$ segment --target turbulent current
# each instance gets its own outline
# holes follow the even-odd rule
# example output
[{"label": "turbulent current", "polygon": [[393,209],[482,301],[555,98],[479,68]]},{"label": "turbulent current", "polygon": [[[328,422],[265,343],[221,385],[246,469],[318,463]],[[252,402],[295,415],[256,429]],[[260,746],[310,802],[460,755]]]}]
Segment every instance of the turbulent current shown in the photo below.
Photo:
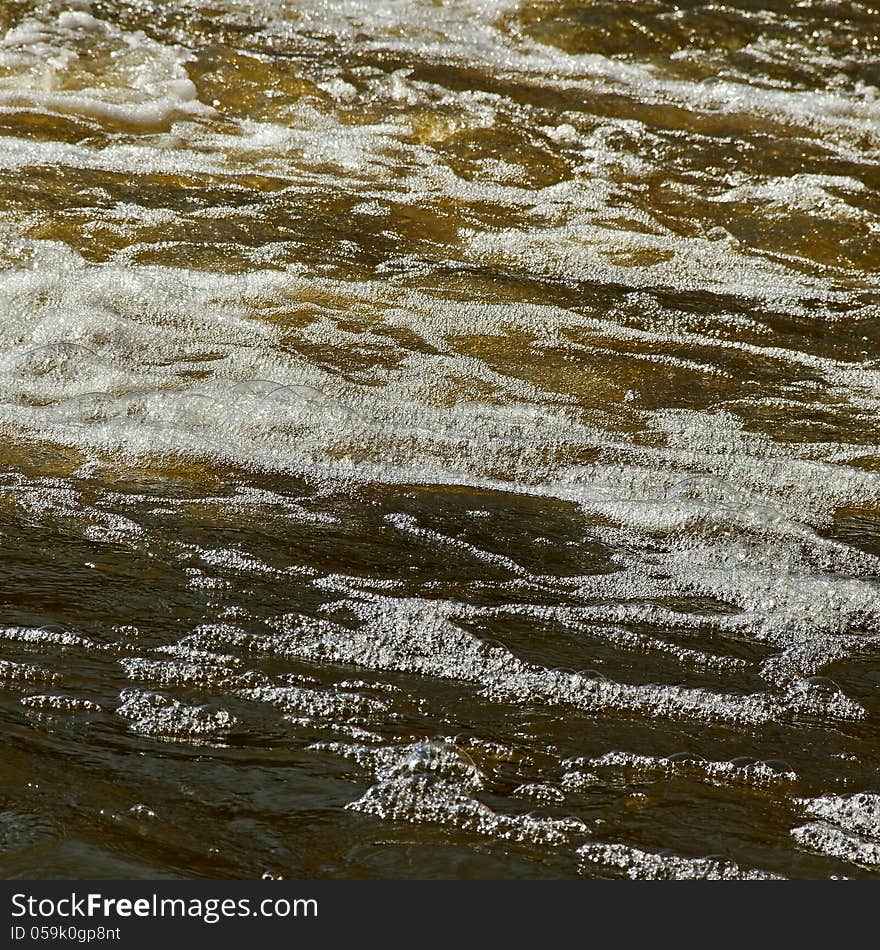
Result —
[{"label": "turbulent current", "polygon": [[871,0],[628,0],[58,0],[3,0],[0,20],[0,874],[9,877],[379,877],[880,878],[880,8]]}]

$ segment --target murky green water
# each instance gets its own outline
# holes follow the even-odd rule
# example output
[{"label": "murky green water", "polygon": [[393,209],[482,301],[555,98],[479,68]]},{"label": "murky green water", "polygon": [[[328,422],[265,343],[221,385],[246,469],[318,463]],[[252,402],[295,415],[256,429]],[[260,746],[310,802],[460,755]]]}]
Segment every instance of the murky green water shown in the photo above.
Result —
[{"label": "murky green water", "polygon": [[853,2],[511,2],[507,0],[38,2],[0,2],[0,870],[5,877],[863,877],[880,873],[880,446],[880,7]]}]

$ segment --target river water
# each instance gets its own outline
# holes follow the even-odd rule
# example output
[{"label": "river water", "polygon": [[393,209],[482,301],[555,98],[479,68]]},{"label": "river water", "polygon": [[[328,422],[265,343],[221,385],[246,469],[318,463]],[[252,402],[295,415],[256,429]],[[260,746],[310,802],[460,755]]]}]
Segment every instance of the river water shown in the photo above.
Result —
[{"label": "river water", "polygon": [[675,878],[880,876],[880,283],[880,8],[872,0],[551,2],[500,0],[75,0],[6,0],[0,6],[0,866],[4,877],[671,877]]}]

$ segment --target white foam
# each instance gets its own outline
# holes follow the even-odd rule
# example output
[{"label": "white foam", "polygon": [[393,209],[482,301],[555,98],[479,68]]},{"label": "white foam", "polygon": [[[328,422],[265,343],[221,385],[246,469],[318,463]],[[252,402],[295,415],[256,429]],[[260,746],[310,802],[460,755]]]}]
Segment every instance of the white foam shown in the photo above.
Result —
[{"label": "white foam", "polygon": [[820,822],[811,822],[793,829],[790,834],[803,848],[858,865],[872,869],[880,867],[880,843],[876,840],[867,840],[860,836],[848,833],[835,826]]},{"label": "white foam", "polygon": [[521,661],[503,646],[479,640],[454,622],[458,617],[474,617],[480,612],[464,605],[416,598],[392,598],[364,592],[332,606],[343,607],[364,621],[356,632],[329,622],[313,623],[297,616],[282,618],[279,627],[286,639],[275,647],[288,655],[322,662],[349,663],[377,670],[392,670],[475,683],[491,701],[571,706],[592,714],[618,712],[672,719],[755,725],[804,714],[843,720],[864,718],[866,711],[836,688],[828,689],[798,680],[781,693],[723,694],[700,688],[653,685],[633,685],[609,681],[590,673],[572,673],[548,669]]},{"label": "white foam", "polygon": [[[309,565],[283,566],[236,546],[171,544],[190,594],[204,597],[215,618],[145,656],[122,631],[112,645],[68,631],[2,626],[0,638],[24,648],[106,650],[138,687],[123,692],[117,714],[139,734],[188,742],[224,741],[236,719],[223,708],[193,706],[148,689],[220,692],[289,726],[356,739],[334,747],[374,773],[374,783],[352,808],[390,819],[433,822],[545,847],[572,844],[585,825],[501,814],[478,800],[490,779],[457,744],[382,746],[377,724],[396,727],[396,702],[363,684],[326,686],[245,669],[241,653],[438,678],[496,702],[640,722],[664,720],[752,729],[862,721],[868,710],[822,672],[878,646],[880,558],[823,536],[842,509],[873,510],[880,498],[880,475],[858,462],[879,452],[869,433],[880,406],[880,374],[867,335],[878,311],[871,268],[839,265],[708,225],[731,214],[784,230],[793,216],[874,239],[879,223],[861,169],[876,164],[880,101],[869,86],[832,81],[812,91],[750,80],[735,69],[705,82],[681,79],[691,49],[664,65],[551,49],[525,35],[514,2],[299,2],[295,11],[275,0],[228,8],[207,2],[218,23],[252,24],[250,42],[283,55],[312,91],[286,101],[274,94],[271,118],[219,116],[198,100],[186,48],[119,27],[84,10],[28,16],[0,40],[0,109],[19,134],[0,138],[0,168],[10,183],[50,171],[72,183],[60,210],[49,194],[0,212],[0,430],[13,449],[28,439],[76,448],[89,478],[119,464],[207,463],[300,477],[321,488],[422,484],[554,499],[566,505],[566,517],[603,555],[602,572],[557,576],[407,511],[388,511],[379,530],[440,557],[503,574],[494,607],[478,607],[426,586],[413,596],[409,578],[348,576]],[[475,621],[551,622],[582,641],[700,674],[701,687],[628,682],[544,667],[469,632]],[[766,765],[618,754],[571,761],[559,784],[519,775],[513,796],[552,806],[617,774],[772,787],[795,779]],[[134,518],[98,510],[75,478],[4,481],[1,500],[23,519],[65,519],[85,542],[148,551],[151,533]],[[798,803],[810,821],[791,833],[802,846],[875,867],[877,830],[864,800],[821,798]],[[637,877],[750,877],[731,862],[597,844],[581,852],[585,862]],[[151,502],[153,518],[271,514],[293,525],[335,522],[267,489],[229,497]],[[735,126],[746,149],[779,135],[826,166],[846,160],[846,173],[754,172],[725,137]],[[323,603],[319,617],[255,617],[236,600],[241,585],[287,584],[293,576]],[[62,682],[53,668],[0,660],[2,687],[20,693]],[[787,52],[760,38],[742,54],[756,61],[802,56],[819,75],[835,66],[797,39]],[[73,119],[84,131],[78,143],[26,136],[35,112],[68,131]],[[21,700],[32,711],[87,711],[86,701],[44,692]],[[219,268],[228,249],[245,273],[207,273],[193,261],[207,247]],[[688,150],[731,153],[730,168],[706,169]],[[242,229],[254,246],[215,245],[226,226]],[[802,420],[829,437],[792,438],[786,426]],[[465,67],[471,88],[459,91],[443,77]],[[105,506],[125,511],[134,496],[117,494]],[[183,201],[181,182],[197,186],[199,202]],[[73,234],[69,245],[24,234]],[[657,383],[675,373],[673,399]],[[159,251],[166,266],[137,264]],[[351,67],[351,49],[374,65]]]},{"label": "white foam", "polygon": [[829,795],[811,799],[799,799],[798,803],[811,816],[835,823],[846,831],[867,835],[880,839],[880,795],[873,793],[858,793],[850,796],[839,796]]},{"label": "white foam", "polygon": [[56,673],[46,668],[32,664],[23,663],[0,659],[0,687],[7,689],[22,689],[33,685],[58,684],[62,678]]},{"label": "white foam", "polygon": [[616,870],[633,880],[762,880],[777,879],[781,876],[763,871],[742,867],[731,861],[711,858],[689,858],[675,855],[650,852],[623,844],[591,844],[581,846],[578,853],[583,862],[585,870],[603,867]]},{"label": "white foam", "polygon": [[790,784],[798,779],[796,773],[789,769],[758,761],[750,762],[728,761],[708,761],[699,756],[683,754],[670,757],[643,755],[616,751],[590,758],[576,758],[565,761],[564,765],[572,770],[565,773],[561,780],[562,787],[568,789],[589,788],[601,782],[597,773],[613,772],[633,775],[638,779],[654,781],[675,776],[691,777],[714,783],[729,783],[760,787]]},{"label": "white foam", "polygon": [[93,713],[101,711],[101,706],[89,700],[79,697],[57,694],[47,694],[43,695],[33,695],[22,698],[21,703],[26,709],[44,713],[64,712],[79,713]]},{"label": "white foam", "polygon": [[377,781],[363,796],[345,807],[387,820],[450,825],[462,831],[513,841],[556,847],[567,845],[588,835],[587,827],[579,820],[498,814],[472,795],[483,785],[483,778],[470,759],[444,743],[419,743],[397,748],[386,747],[372,755],[362,748],[335,747],[334,751],[350,754],[364,764],[371,763],[377,770]]},{"label": "white foam", "polygon": [[127,32],[84,11],[68,10],[49,21],[30,16],[6,32],[0,44],[0,110],[28,109],[57,114],[78,116],[125,125],[156,126],[166,125],[174,116],[210,115],[213,110],[198,101],[195,88],[184,67],[190,57],[183,49],[161,45],[141,32]]},{"label": "white foam", "polygon": [[226,709],[203,706],[191,706],[157,692],[130,689],[120,692],[120,702],[116,710],[117,715],[129,722],[129,729],[139,734],[166,740],[183,741],[197,744],[208,743],[222,743],[229,731],[238,722]]},{"label": "white foam", "polygon": [[[330,32],[343,44],[356,40],[360,50],[405,52],[423,63],[475,67],[501,78],[582,95],[604,93],[628,95],[640,103],[676,104],[707,116],[747,114],[840,138],[844,147],[869,139],[876,148],[880,104],[876,89],[863,83],[846,88],[822,88],[810,90],[775,88],[717,75],[708,83],[678,79],[674,70],[662,70],[653,64],[613,58],[599,53],[572,54],[544,45],[523,34],[514,19],[515,4],[506,2],[445,4],[440,7],[426,0],[406,4],[354,5],[334,0],[299,4],[297,21],[270,20],[272,33],[305,39]],[[816,54],[795,34],[799,60],[814,58]],[[269,0],[259,5],[262,16],[278,17],[278,6]]]}]

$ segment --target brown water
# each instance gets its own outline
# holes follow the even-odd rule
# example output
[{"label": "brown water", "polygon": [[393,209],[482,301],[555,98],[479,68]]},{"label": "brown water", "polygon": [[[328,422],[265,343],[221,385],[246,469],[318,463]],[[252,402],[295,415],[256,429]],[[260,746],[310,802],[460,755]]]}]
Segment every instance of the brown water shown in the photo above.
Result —
[{"label": "brown water", "polygon": [[880,446],[880,6],[850,2],[643,2],[99,0],[72,3],[0,2],[0,868],[6,877],[860,877],[880,874]]}]

